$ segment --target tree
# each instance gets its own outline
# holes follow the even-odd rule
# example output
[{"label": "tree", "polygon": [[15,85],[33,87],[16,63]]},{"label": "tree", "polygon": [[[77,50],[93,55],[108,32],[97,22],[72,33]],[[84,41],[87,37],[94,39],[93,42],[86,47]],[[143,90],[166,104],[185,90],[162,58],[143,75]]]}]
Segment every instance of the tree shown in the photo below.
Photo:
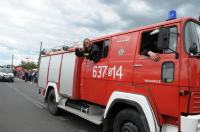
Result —
[{"label": "tree", "polygon": [[29,62],[30,61],[26,62],[22,60],[20,66],[24,67],[23,68],[23,69],[30,70],[37,68],[37,66],[33,61]]}]

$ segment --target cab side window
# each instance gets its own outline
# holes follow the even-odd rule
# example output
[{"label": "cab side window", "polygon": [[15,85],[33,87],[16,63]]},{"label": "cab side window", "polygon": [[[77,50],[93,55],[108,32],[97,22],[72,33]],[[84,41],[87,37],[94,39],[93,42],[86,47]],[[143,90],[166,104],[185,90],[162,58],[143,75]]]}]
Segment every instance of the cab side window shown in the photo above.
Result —
[{"label": "cab side window", "polygon": [[109,40],[105,40],[104,42],[102,54],[102,57],[106,58],[108,55],[110,42]]},{"label": "cab side window", "polygon": [[141,47],[140,52],[141,55],[145,55],[148,56],[147,53],[149,51],[151,51],[155,53],[161,53],[159,54],[165,53],[163,54],[172,53],[174,52],[172,51],[176,51],[177,45],[177,38],[178,34],[177,31],[177,27],[169,27],[170,31],[170,34],[169,47],[171,49],[167,50],[159,50],[157,46],[158,40],[159,29],[155,30],[153,30],[145,32],[142,33]]},{"label": "cab side window", "polygon": [[178,30],[177,32],[177,27],[171,27],[170,30],[170,34],[169,47],[171,50],[164,50],[164,53],[173,53],[173,51],[176,51],[177,47],[177,41],[178,33],[177,35]]},{"label": "cab side window", "polygon": [[101,58],[106,58],[108,56],[110,41],[108,40],[105,40],[101,41],[93,42],[93,44],[98,46],[100,50]]},{"label": "cab side window", "polygon": [[141,47],[140,54],[142,55],[146,55],[147,57],[147,52],[150,51],[154,52],[155,53],[163,53],[163,51],[158,49],[157,47],[158,39],[158,33],[153,33],[153,29],[152,31],[144,32],[142,34]]}]

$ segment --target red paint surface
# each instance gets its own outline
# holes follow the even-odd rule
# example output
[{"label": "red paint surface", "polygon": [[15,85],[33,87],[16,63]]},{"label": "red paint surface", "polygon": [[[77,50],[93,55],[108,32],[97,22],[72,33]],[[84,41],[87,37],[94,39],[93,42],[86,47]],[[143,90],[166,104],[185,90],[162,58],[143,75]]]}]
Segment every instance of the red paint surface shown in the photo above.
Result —
[{"label": "red paint surface", "polygon": [[[96,41],[109,38],[110,42],[109,54],[107,58],[102,58],[98,63],[94,63],[86,59],[79,59],[76,61],[77,67],[77,72],[81,74],[75,73],[74,84],[76,84],[75,89],[79,89],[73,92],[74,97],[80,97],[80,99],[105,106],[106,106],[111,94],[115,91],[120,91],[124,92],[140,94],[146,96],[149,101],[157,119],[160,125],[164,123],[179,125],[180,130],[180,117],[181,113],[200,114],[200,62],[199,58],[194,58],[188,57],[188,55],[185,51],[183,43],[183,28],[186,21],[191,19],[182,18],[177,20],[166,21],[156,24],[142,27],[127,31],[128,32],[123,32],[93,39],[93,41]],[[177,51],[179,54],[179,58],[175,60],[175,54],[160,54],[161,60],[158,62],[154,62],[149,58],[143,56],[139,54],[141,39],[141,33],[144,31],[152,30],[161,26],[176,26],[178,29]],[[98,78],[94,78],[92,75],[94,66],[123,67],[123,78],[113,78],[113,76],[108,76],[108,70],[104,77]],[[162,68],[162,64],[165,62],[173,62],[175,66],[174,75],[174,81],[170,83],[166,83],[161,81],[159,83],[151,82],[145,82],[145,80],[161,80]],[[189,93],[180,97],[179,91],[185,91]],[[124,52],[123,55],[119,55],[119,50],[123,48]],[[134,67],[135,64],[139,64],[143,67]],[[118,42],[121,40],[129,40],[126,42]]]}]

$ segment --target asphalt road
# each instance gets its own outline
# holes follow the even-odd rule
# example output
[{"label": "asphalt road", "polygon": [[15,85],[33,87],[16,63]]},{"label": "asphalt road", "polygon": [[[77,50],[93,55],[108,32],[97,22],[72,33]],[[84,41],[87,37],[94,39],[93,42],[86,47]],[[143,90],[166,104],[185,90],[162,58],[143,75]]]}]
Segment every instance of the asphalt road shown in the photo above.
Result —
[{"label": "asphalt road", "polygon": [[29,83],[30,82],[26,83],[25,82],[21,80],[15,79],[15,83],[4,82],[0,82],[0,132],[99,132],[103,131],[101,126],[97,126],[81,118],[67,112],[62,112],[62,114],[58,116],[54,116],[49,113],[46,107],[43,103],[43,99],[42,97],[38,95],[38,89],[36,86]]}]

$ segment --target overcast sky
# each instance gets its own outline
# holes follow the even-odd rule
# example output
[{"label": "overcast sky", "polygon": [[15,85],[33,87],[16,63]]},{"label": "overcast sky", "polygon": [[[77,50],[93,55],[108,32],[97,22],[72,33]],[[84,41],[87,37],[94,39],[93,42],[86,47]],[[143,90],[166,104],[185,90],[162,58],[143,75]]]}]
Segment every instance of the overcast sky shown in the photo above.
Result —
[{"label": "overcast sky", "polygon": [[197,18],[200,14],[200,0],[170,0],[166,1],[156,0],[0,0],[0,65],[5,64],[10,64],[12,54],[14,54],[14,63],[15,65],[19,64],[21,60],[27,60],[28,57],[30,62],[32,60],[37,60],[41,40],[44,48],[49,48],[61,45],[65,43],[82,40],[86,37],[91,38],[107,34],[125,30],[140,26],[146,25],[166,20],[168,11],[172,9],[176,10],[178,17],[189,16]]}]

